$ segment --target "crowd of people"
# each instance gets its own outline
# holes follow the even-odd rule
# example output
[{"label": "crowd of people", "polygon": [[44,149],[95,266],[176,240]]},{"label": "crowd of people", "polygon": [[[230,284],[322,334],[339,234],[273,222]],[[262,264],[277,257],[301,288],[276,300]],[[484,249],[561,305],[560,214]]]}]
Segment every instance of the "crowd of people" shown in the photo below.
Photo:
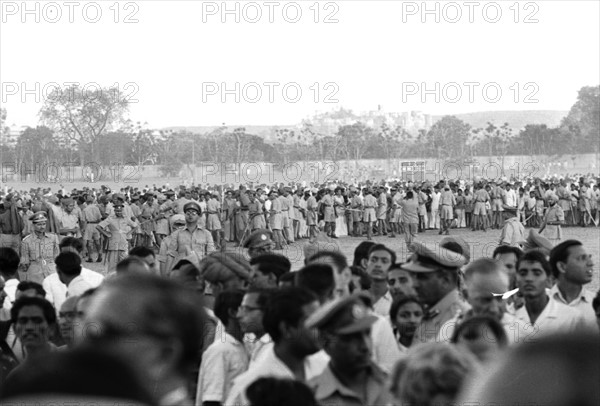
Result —
[{"label": "crowd of people", "polygon": [[[578,239],[563,239],[562,226],[584,227],[598,225],[598,178],[544,179],[419,182],[389,181],[353,185],[342,181],[320,184],[262,185],[125,188],[114,192],[106,187],[54,192],[50,189],[4,190],[0,215],[0,400],[16,402],[96,400],[125,401],[146,405],[251,406],[300,405],[447,405],[461,403],[600,405],[600,294],[588,288],[596,276],[590,247]],[[461,227],[476,231],[498,229],[498,244],[491,257],[472,258],[471,245],[454,230]],[[405,260],[385,243],[403,234],[409,256]],[[303,264],[295,270],[284,248],[296,244],[303,252]],[[341,237],[356,241],[352,255],[344,255],[337,240]],[[442,234],[434,248],[420,241],[419,233]]]}]

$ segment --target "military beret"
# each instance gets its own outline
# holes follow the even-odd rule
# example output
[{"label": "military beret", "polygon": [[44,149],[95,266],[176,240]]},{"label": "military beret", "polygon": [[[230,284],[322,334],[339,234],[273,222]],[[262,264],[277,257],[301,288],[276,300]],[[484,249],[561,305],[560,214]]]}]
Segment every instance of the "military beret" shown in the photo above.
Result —
[{"label": "military beret", "polygon": [[39,211],[35,213],[30,219],[32,222],[33,223],[45,222],[47,221],[47,217],[45,212],[43,211]]},{"label": "military beret", "polygon": [[273,235],[271,231],[266,229],[259,229],[254,231],[250,234],[246,240],[243,245],[244,248],[260,248],[269,245],[273,243],[272,239]]},{"label": "military beret", "polygon": [[413,254],[409,261],[401,266],[401,268],[411,272],[433,272],[441,268],[450,269],[454,269],[459,268],[466,264],[466,260],[464,256],[445,248],[440,247],[434,250],[427,247],[422,243],[418,242],[414,242],[411,246]]},{"label": "military beret", "polygon": [[369,294],[365,292],[360,292],[346,297],[336,299],[324,305],[311,315],[305,322],[306,327],[311,329],[316,328],[336,334],[341,335],[348,335],[369,330],[374,323],[378,320],[377,316],[371,314],[366,304],[371,300]]},{"label": "military beret", "polygon": [[188,211],[189,210],[194,210],[199,214],[203,213],[199,204],[193,201],[185,204],[183,208],[184,213]]}]

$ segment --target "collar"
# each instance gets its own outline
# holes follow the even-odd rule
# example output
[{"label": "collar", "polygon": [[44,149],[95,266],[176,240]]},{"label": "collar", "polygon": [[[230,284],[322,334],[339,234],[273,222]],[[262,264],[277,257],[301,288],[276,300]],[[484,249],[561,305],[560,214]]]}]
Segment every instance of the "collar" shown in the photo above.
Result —
[{"label": "collar", "polygon": [[575,304],[581,301],[588,303],[591,303],[593,299],[593,293],[590,292],[582,286],[581,290],[578,296],[572,302],[568,303],[562,294],[558,287],[558,283],[555,283],[549,291],[548,293],[551,298],[558,300],[558,301],[568,305],[571,303]]},{"label": "collar", "polygon": [[[317,400],[323,400],[333,395],[337,392],[344,396],[360,399],[362,398],[360,396],[340,382],[331,369],[330,364],[329,363],[322,373],[318,378],[318,383],[315,389],[315,396]],[[385,383],[385,374],[372,363],[369,367],[367,385],[373,381],[379,386],[383,386]],[[366,391],[369,393],[372,391]],[[372,399],[367,399],[368,401]]]},{"label": "collar", "polygon": [[441,313],[445,310],[451,307],[452,304],[460,301],[461,300],[458,293],[458,289],[454,289],[444,296],[444,297],[428,310],[424,317],[425,320],[431,319],[435,317]]}]

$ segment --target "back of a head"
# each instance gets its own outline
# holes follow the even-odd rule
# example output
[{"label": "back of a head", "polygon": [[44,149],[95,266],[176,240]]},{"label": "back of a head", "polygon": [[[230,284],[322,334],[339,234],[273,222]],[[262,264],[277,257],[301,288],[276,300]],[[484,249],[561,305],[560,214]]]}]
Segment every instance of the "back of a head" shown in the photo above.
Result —
[{"label": "back of a head", "polygon": [[55,259],[56,270],[68,276],[73,277],[80,275],[82,269],[81,264],[81,258],[79,255],[72,252],[61,252]]},{"label": "back of a head", "polygon": [[289,325],[297,325],[301,318],[304,317],[302,307],[318,300],[316,296],[308,290],[296,287],[291,287],[278,290],[274,292],[269,299],[263,317],[263,323],[265,330],[271,337],[275,343],[279,342],[282,338],[281,336],[280,325],[283,322]]},{"label": "back of a head", "polygon": [[348,264],[345,256],[341,252],[327,251],[323,251],[314,255],[307,260],[307,265],[314,264],[329,264],[333,267],[335,271],[340,272],[347,268]]},{"label": "back of a head", "polygon": [[598,344],[598,333],[581,332],[577,334],[559,334],[543,337],[510,349],[489,374],[473,377],[473,385],[466,386],[458,404],[467,404],[470,400],[481,404],[497,404],[502,405],[523,404],[559,406],[596,406],[600,404],[600,348]]},{"label": "back of a head", "polygon": [[181,372],[186,372],[187,368],[196,364],[202,344],[204,332],[203,328],[206,317],[201,297],[192,290],[175,281],[149,274],[127,273],[115,278],[107,280],[98,288],[93,297],[97,297],[104,291],[114,292],[113,300],[122,302],[123,310],[121,315],[123,319],[131,318],[130,322],[136,324],[142,332],[148,330],[160,337],[170,337],[179,339],[182,345],[181,358],[177,361]]},{"label": "back of a head", "polygon": [[270,253],[266,254],[262,254],[255,257],[250,260],[250,265],[256,265],[259,271],[264,274],[273,273],[276,277],[278,282],[282,276],[291,271],[291,264],[290,260],[286,257],[282,255]]},{"label": "back of a head", "polygon": [[131,249],[128,254],[130,256],[136,256],[142,258],[143,258],[150,256],[155,256],[155,255],[154,251],[149,248],[145,246],[138,246]]},{"label": "back of a head", "polygon": [[246,391],[246,395],[250,403],[250,406],[318,406],[313,394],[309,387],[297,380],[268,377],[266,378],[260,378],[251,384]]},{"label": "back of a head", "polygon": [[13,249],[9,247],[2,247],[0,250],[0,272],[8,278],[12,278],[16,275],[19,266],[20,260],[18,253]]},{"label": "back of a head", "polygon": [[62,252],[65,248],[71,248],[78,253],[82,253],[83,249],[83,244],[80,239],[78,239],[74,237],[66,237],[60,242],[59,247],[59,248]]},{"label": "back of a head", "polygon": [[426,406],[432,405],[443,400],[442,404],[454,404],[455,399],[462,387],[464,379],[477,368],[477,361],[473,355],[466,351],[462,351],[456,347],[442,343],[425,343],[409,349],[407,356],[397,363],[392,376],[392,391],[403,404],[412,404]]},{"label": "back of a head", "polygon": [[117,263],[116,270],[117,274],[120,275],[130,273],[145,273],[149,274],[150,270],[146,262],[139,257],[135,256],[129,256]]},{"label": "back of a head", "polygon": [[34,404],[54,404],[48,399],[62,400],[74,399],[86,400],[92,403],[97,403],[112,401],[111,404],[122,402],[150,405],[154,404],[152,397],[146,390],[130,366],[114,355],[99,348],[92,348],[87,347],[66,351],[58,351],[45,355],[44,362],[38,363],[26,363],[11,375],[4,386],[2,398],[6,400],[6,404],[26,404],[28,399],[37,399],[43,402]]},{"label": "back of a head", "polygon": [[331,266],[323,264],[314,263],[306,266],[299,271],[296,276],[296,286],[300,287],[312,292],[319,298],[319,302],[322,304],[333,298],[334,291],[336,285],[333,270]]}]

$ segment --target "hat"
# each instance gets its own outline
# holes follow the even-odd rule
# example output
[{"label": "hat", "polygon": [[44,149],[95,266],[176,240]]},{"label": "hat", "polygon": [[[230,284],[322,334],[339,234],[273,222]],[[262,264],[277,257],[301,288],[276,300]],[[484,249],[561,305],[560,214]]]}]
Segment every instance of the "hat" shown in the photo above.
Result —
[{"label": "hat", "polygon": [[189,210],[191,209],[197,211],[198,214],[201,214],[202,212],[200,207],[199,204],[193,201],[191,202],[189,202],[184,205],[183,210],[184,213]]},{"label": "hat", "polygon": [[512,206],[505,204],[502,205],[502,206],[505,211],[512,211],[516,212],[517,211],[517,207]]},{"label": "hat", "polygon": [[117,193],[113,195],[112,198],[115,199],[115,198],[120,200],[124,201],[125,199],[123,195],[119,193]]},{"label": "hat", "polygon": [[312,243],[305,243],[303,250],[305,259],[308,259],[317,254],[321,252],[341,252],[340,248],[335,241],[319,241],[319,240]]},{"label": "hat", "polygon": [[527,239],[519,242],[524,250],[529,250],[539,248],[548,256],[553,247],[553,244],[549,240],[542,236],[535,230],[531,229],[527,238]]},{"label": "hat", "polygon": [[43,211],[39,211],[35,213],[30,219],[32,222],[33,223],[45,222],[47,221],[47,217],[45,212]]},{"label": "hat", "polygon": [[316,328],[340,335],[347,335],[369,330],[372,325],[378,320],[377,316],[370,314],[369,309],[365,302],[370,302],[370,296],[364,292],[360,292],[350,296],[339,298],[328,303],[321,307],[308,318],[305,323],[307,328]]},{"label": "hat", "polygon": [[455,252],[461,255],[465,258],[467,264],[470,260],[470,246],[462,237],[458,236],[447,236],[442,239],[440,243],[440,247],[444,248],[451,251]]},{"label": "hat", "polygon": [[312,194],[316,194],[318,193],[318,189],[316,188],[312,188],[311,191]]},{"label": "hat", "polygon": [[67,205],[74,204],[74,200],[71,198],[66,198],[62,200],[62,204],[65,205]]},{"label": "hat", "polygon": [[253,248],[259,248],[270,245],[274,242],[272,239],[273,235],[271,231],[266,229],[259,229],[254,231],[250,234],[245,242],[244,241],[243,247],[248,249]]},{"label": "hat", "polygon": [[185,216],[182,214],[175,214],[177,215],[173,215],[169,220],[171,225],[173,225],[176,223],[184,223],[185,225]]},{"label": "hat", "polygon": [[113,203],[113,208],[122,207],[124,207],[124,203],[122,201],[118,201],[115,203]]},{"label": "hat", "polygon": [[430,249],[420,242],[414,242],[411,246],[413,254],[409,262],[402,265],[401,268],[411,272],[433,272],[441,268],[449,269],[462,267],[466,262],[465,257],[451,250],[440,247],[435,250]]}]

